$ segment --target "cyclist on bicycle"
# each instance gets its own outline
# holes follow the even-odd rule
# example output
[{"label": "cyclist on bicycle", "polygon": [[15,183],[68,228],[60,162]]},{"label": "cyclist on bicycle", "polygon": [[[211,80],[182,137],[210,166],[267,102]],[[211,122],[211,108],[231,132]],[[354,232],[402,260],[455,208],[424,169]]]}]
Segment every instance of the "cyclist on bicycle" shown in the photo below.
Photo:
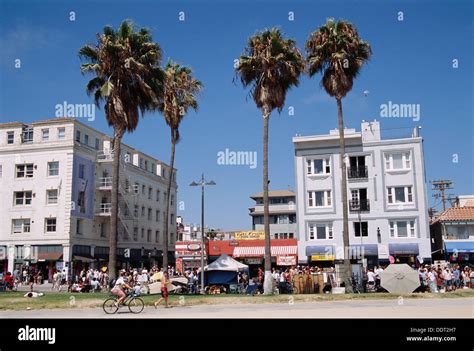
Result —
[{"label": "cyclist on bicycle", "polygon": [[111,291],[112,294],[118,297],[117,304],[118,305],[120,305],[125,300],[126,296],[125,289],[132,289],[130,285],[127,284],[127,279],[125,276],[125,271],[121,271],[120,274],[119,278],[117,279],[113,288]]}]

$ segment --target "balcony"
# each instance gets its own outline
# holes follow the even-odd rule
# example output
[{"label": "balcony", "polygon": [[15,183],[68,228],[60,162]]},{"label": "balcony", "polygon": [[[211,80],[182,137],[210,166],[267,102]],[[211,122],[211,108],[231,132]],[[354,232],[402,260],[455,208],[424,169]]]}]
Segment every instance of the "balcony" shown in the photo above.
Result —
[{"label": "balcony", "polygon": [[349,167],[347,171],[348,173],[348,179],[368,179],[368,167],[366,166],[358,166],[354,167]]},{"label": "balcony", "polygon": [[101,203],[97,212],[96,211],[96,215],[101,216],[109,216],[111,215],[111,211],[112,207],[111,203]]},{"label": "balcony", "polygon": [[352,212],[370,212],[370,201],[367,199],[362,199],[358,200],[350,200],[349,203],[349,211]]},{"label": "balcony", "polygon": [[102,177],[98,179],[98,185],[97,189],[100,190],[111,190],[112,186],[112,177]]},{"label": "balcony", "polygon": [[113,152],[111,151],[103,152],[103,151],[97,153],[97,162],[112,162],[113,160]]}]

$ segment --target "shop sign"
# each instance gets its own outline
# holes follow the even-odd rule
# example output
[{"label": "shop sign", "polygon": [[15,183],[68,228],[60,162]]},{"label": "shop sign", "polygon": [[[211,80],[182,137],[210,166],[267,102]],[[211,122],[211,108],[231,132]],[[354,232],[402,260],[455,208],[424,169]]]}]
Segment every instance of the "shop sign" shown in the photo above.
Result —
[{"label": "shop sign", "polygon": [[238,240],[263,240],[265,239],[265,235],[263,231],[243,231],[241,232],[236,232],[235,235],[235,239]]},{"label": "shop sign", "polygon": [[277,256],[276,259],[276,264],[279,266],[295,266],[296,264],[296,256],[292,255],[288,255],[290,256]]},{"label": "shop sign", "polygon": [[257,265],[262,264],[263,260],[264,259],[256,258],[247,258],[249,259],[245,259],[245,263],[248,264]]},{"label": "shop sign", "polygon": [[312,255],[311,257],[311,261],[328,261],[328,260],[332,261],[336,258],[335,257],[334,255],[327,255],[323,254],[325,255]]},{"label": "shop sign", "polygon": [[199,251],[201,249],[201,245],[197,243],[192,243],[187,245],[187,249],[190,251]]},{"label": "shop sign", "polygon": [[389,252],[388,245],[384,244],[378,244],[378,258],[381,259],[388,259],[389,257]]}]

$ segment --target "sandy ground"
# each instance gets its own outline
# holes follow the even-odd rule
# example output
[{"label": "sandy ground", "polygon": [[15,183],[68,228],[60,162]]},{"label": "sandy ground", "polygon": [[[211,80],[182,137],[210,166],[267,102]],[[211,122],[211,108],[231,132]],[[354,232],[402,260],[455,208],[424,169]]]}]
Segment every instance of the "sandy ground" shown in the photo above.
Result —
[{"label": "sandy ground", "polygon": [[116,315],[106,315],[101,308],[82,308],[39,310],[7,311],[0,312],[0,318],[474,318],[474,298],[458,298],[454,299],[422,299],[347,301],[334,301],[305,303],[301,302],[274,304],[207,305],[194,306],[176,305],[172,308],[166,310],[162,305],[157,309],[147,306],[141,314],[131,314],[123,307]]}]

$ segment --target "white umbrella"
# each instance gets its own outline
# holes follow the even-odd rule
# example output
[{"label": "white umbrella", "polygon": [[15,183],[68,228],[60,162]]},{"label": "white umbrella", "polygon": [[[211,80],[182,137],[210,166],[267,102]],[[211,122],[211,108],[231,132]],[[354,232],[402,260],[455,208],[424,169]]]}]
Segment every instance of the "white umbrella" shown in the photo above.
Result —
[{"label": "white umbrella", "polygon": [[419,276],[418,272],[410,267],[406,264],[390,264],[384,271],[380,273],[381,282],[381,286],[385,289],[391,293],[403,294],[404,293],[411,293],[420,286]]}]

